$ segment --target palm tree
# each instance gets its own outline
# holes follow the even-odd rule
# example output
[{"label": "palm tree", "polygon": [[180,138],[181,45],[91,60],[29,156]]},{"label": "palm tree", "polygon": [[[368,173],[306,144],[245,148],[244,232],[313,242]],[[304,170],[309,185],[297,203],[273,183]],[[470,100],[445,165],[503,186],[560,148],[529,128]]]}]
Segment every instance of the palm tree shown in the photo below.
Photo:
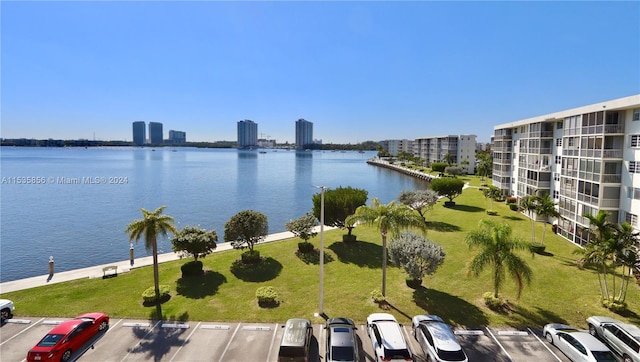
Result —
[{"label": "palm tree", "polygon": [[357,222],[376,227],[381,234],[383,251],[382,260],[382,295],[386,297],[386,278],[387,256],[387,235],[398,236],[402,230],[414,227],[426,231],[423,218],[417,213],[406,205],[392,201],[386,205],[381,203],[377,198],[373,198],[370,206],[363,205],[357,208],[354,214],[349,216],[346,221],[347,224],[354,224]]},{"label": "palm tree", "polygon": [[465,239],[470,248],[479,247],[480,249],[479,253],[474,256],[468,267],[468,273],[477,277],[488,265],[492,268],[492,273],[494,292],[494,297],[498,298],[499,294],[499,290],[504,281],[505,275],[505,269],[516,282],[518,289],[518,300],[525,285],[531,282],[532,271],[525,261],[513,252],[520,250],[528,250],[528,244],[521,240],[511,236],[512,228],[507,224],[498,224],[488,220],[481,220],[479,224],[480,229],[469,232]]},{"label": "palm tree", "polygon": [[127,225],[125,232],[129,234],[129,242],[135,239],[136,243],[144,235],[145,247],[147,250],[151,249],[153,257],[154,284],[156,296],[156,302],[159,306],[160,293],[159,288],[158,262],[157,241],[157,236],[160,235],[167,237],[169,231],[174,235],[178,234],[178,230],[173,226],[174,218],[170,216],[161,214],[167,206],[162,206],[153,211],[149,211],[143,208],[140,209],[143,215],[143,219],[138,219],[133,221]]},{"label": "palm tree", "polygon": [[584,215],[590,222],[589,229],[590,227],[589,240],[583,249],[576,250],[577,253],[583,254],[582,263],[597,265],[597,272],[601,293],[602,299],[609,300],[609,290],[607,280],[608,269],[607,262],[612,256],[614,252],[614,246],[616,242],[615,234],[616,230],[616,225],[608,220],[609,213],[601,209],[596,216],[589,214]]},{"label": "palm tree", "polygon": [[560,213],[555,208],[556,204],[551,198],[549,194],[545,194],[544,196],[537,198],[537,205],[535,211],[539,216],[543,218],[542,222],[543,224],[543,230],[542,234],[541,245],[544,245],[544,241],[546,230],[547,221],[550,217],[555,218],[560,217]]},{"label": "palm tree", "polygon": [[[622,278],[619,292],[616,298],[618,301],[623,302],[626,298],[630,277],[632,274],[633,268],[640,265],[640,257],[636,245],[638,241],[638,232],[636,232],[630,224],[626,222],[616,226],[616,237],[617,243],[614,257],[614,261],[617,266],[622,266]],[[614,285],[614,293],[615,291],[615,283]]]},{"label": "palm tree", "polygon": [[526,212],[530,219],[531,223],[532,244],[536,244],[535,233],[535,224],[534,215],[536,211],[537,207],[537,196],[526,196],[520,199],[520,208]]}]

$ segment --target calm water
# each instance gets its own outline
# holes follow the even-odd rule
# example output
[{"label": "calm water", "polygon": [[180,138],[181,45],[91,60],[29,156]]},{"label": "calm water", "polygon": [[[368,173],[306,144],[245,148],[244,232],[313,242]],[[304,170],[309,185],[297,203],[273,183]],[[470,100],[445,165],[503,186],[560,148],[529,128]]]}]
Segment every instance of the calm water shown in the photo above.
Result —
[{"label": "calm water", "polygon": [[[375,196],[385,203],[397,198],[402,190],[426,187],[421,181],[381,168],[366,164],[366,160],[374,156],[376,152],[299,152],[282,150],[262,152],[230,149],[159,148],[155,151],[144,148],[16,148],[2,147],[0,155],[2,179],[0,213],[0,282],[46,274],[50,255],[54,256],[57,272],[129,259],[128,235],[123,231],[129,222],[142,216],[138,208],[154,209],[166,204],[165,213],[174,217],[178,228],[193,225],[216,230],[221,242],[226,221],[240,210],[251,209],[267,214],[270,233],[285,231],[285,222],[301,216],[312,209],[312,195],[320,191],[313,186],[323,185],[329,188],[348,186],[367,189],[370,201]],[[44,184],[17,184],[19,177],[41,177]],[[159,240],[159,252],[171,252],[170,241]],[[147,255],[142,242],[135,247],[136,258]],[[91,183],[82,178],[91,178]]]}]

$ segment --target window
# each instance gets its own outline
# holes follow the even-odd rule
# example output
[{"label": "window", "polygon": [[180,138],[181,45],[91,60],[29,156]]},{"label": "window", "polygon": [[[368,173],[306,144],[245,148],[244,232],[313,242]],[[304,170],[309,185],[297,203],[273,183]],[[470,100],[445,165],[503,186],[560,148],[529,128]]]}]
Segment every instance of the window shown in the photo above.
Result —
[{"label": "window", "polygon": [[555,164],[561,164],[562,158],[561,156],[555,156]]},{"label": "window", "polygon": [[640,173],[640,163],[637,161],[629,161],[629,173]]},{"label": "window", "polygon": [[556,141],[556,146],[562,146],[562,138],[557,138]]},{"label": "window", "polygon": [[563,122],[561,121],[562,122],[558,122],[556,123],[557,127],[555,128],[559,129],[563,129]]},{"label": "window", "polygon": [[632,120],[635,121],[640,121],[640,109],[634,109],[633,112],[633,116]]},{"label": "window", "polygon": [[635,148],[640,147],[640,135],[631,135],[630,146],[631,147]]},{"label": "window", "polygon": [[559,199],[559,192],[558,190],[554,190],[553,193],[553,199],[557,199],[555,200]]},{"label": "window", "polygon": [[627,197],[631,199],[633,199],[640,200],[640,190],[639,188],[627,187]]},{"label": "window", "polygon": [[625,215],[625,222],[629,223],[632,226],[636,226],[637,224],[638,216],[634,214],[626,212]]}]

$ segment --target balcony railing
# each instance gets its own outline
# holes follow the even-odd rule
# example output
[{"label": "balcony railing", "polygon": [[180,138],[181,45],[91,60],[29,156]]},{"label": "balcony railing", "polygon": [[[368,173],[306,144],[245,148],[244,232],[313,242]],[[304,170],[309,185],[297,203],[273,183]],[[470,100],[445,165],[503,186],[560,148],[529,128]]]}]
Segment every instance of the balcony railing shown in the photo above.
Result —
[{"label": "balcony railing", "polygon": [[601,200],[600,201],[600,207],[607,208],[619,208],[620,200],[618,199],[603,199]]},{"label": "balcony railing", "polygon": [[605,183],[621,183],[621,175],[617,174],[604,174],[606,175],[602,175],[602,182]]}]

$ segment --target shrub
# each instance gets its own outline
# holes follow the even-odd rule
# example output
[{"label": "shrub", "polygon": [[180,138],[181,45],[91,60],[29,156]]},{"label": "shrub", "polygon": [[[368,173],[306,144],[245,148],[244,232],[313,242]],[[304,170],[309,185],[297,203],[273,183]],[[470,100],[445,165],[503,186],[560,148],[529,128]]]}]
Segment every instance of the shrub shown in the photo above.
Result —
[{"label": "shrub", "polygon": [[509,206],[509,208],[513,211],[519,211],[519,209],[518,205],[514,203],[510,203]]},{"label": "shrub", "polygon": [[443,162],[435,162],[431,164],[431,169],[435,172],[444,172],[446,167],[448,166],[448,164]]},{"label": "shrub", "polygon": [[517,198],[515,197],[507,197],[505,201],[507,205],[508,203],[509,205],[513,204],[516,204],[517,202]]},{"label": "shrub", "polygon": [[267,305],[273,305],[278,304],[278,295],[275,289],[271,286],[262,286],[257,289],[255,294],[258,301],[258,304],[262,306]]},{"label": "shrub", "polygon": [[242,263],[247,264],[254,264],[260,262],[261,258],[260,257],[260,252],[255,250],[250,250],[242,253],[241,257]]},{"label": "shrub", "polygon": [[305,241],[306,242],[302,242],[298,243],[298,248],[299,252],[304,253],[308,253],[313,251],[314,249],[314,247],[312,243]]},{"label": "shrub", "polygon": [[[154,285],[145,290],[142,294],[143,302],[146,304],[154,304],[156,300],[155,289]],[[170,296],[170,290],[169,286],[165,285],[159,285],[160,297],[160,301],[167,300]]]},{"label": "shrub", "polygon": [[371,293],[371,297],[374,302],[379,304],[387,302],[385,297],[379,289],[374,289]]},{"label": "shrub", "polygon": [[494,210],[486,210],[486,214],[492,216],[498,215],[498,212]]},{"label": "shrub", "polygon": [[626,302],[617,300],[610,299],[608,300],[604,300],[602,301],[602,305],[606,308],[616,313],[620,313],[625,311],[627,308]]},{"label": "shrub", "polygon": [[357,240],[357,236],[352,234],[351,235],[347,234],[343,234],[342,237],[342,241],[345,242],[356,242]]},{"label": "shrub", "polygon": [[203,275],[203,264],[202,262],[198,260],[199,261],[191,261],[186,263],[181,266],[182,276],[184,276],[182,277]]},{"label": "shrub", "polygon": [[486,305],[491,309],[497,311],[503,310],[508,304],[506,300],[499,296],[498,297],[498,298],[495,297],[493,292],[487,292],[483,294],[483,299]]}]

